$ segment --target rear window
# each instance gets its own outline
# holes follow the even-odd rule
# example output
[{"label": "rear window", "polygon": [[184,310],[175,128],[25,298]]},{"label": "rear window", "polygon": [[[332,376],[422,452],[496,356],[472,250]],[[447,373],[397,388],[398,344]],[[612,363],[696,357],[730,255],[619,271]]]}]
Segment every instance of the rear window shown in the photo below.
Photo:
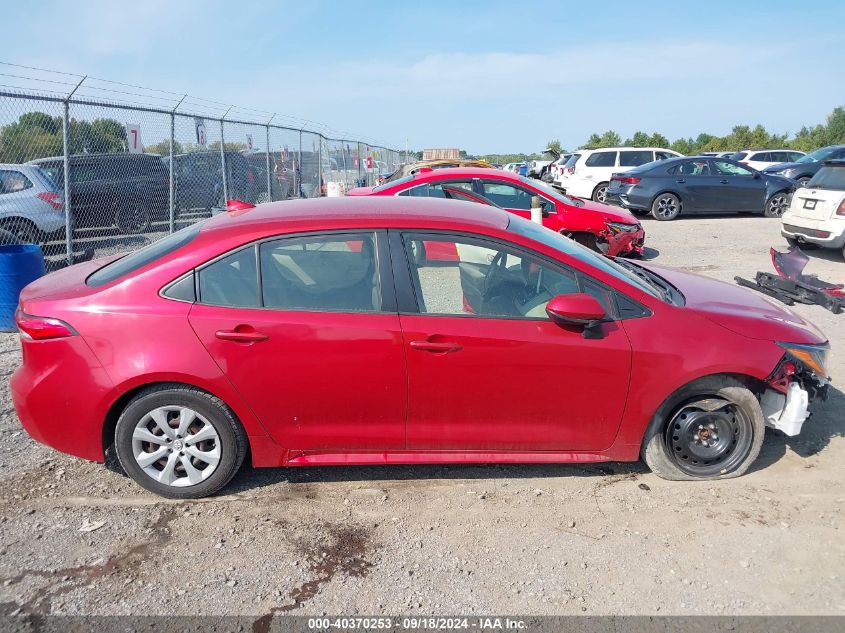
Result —
[{"label": "rear window", "polygon": [[589,167],[610,167],[615,166],[617,152],[595,152],[588,157],[585,162],[585,165]]},{"label": "rear window", "polygon": [[89,287],[97,287],[109,283],[135,271],[191,242],[199,232],[203,223],[199,222],[174,233],[155,242],[137,251],[131,253],[104,266],[93,273],[87,278],[86,283]]},{"label": "rear window", "polygon": [[633,167],[639,166],[654,160],[653,152],[649,150],[638,150],[636,151],[621,151],[619,164],[620,166]]},{"label": "rear window", "polygon": [[567,160],[565,164],[565,167],[574,167],[581,155],[576,153],[571,156]]},{"label": "rear window", "polygon": [[845,191],[845,165],[841,166],[823,166],[809,182],[806,187],[810,188],[837,190]]},{"label": "rear window", "polygon": [[413,181],[415,176],[412,174],[407,176],[386,182],[373,188],[372,192],[378,192],[391,187]]}]

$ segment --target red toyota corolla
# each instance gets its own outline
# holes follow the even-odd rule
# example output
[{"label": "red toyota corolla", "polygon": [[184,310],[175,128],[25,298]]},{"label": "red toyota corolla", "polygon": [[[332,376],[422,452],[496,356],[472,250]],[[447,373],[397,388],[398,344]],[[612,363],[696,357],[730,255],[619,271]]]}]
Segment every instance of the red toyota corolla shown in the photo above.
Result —
[{"label": "red toyota corolla", "polygon": [[[752,291],[689,273],[600,256],[560,234],[493,207],[446,200],[371,197],[290,201],[238,209],[182,230],[132,254],[79,264],[46,276],[23,290],[18,317],[24,361],[11,380],[14,403],[25,430],[35,439],[66,453],[101,462],[112,446],[127,473],[142,486],[164,496],[192,498],[210,494],[227,484],[248,454],[253,466],[470,462],[594,462],[643,458],[656,473],[669,479],[709,479],[742,475],[759,453],[766,424],[797,434],[807,414],[807,400],[826,393],[825,336],[801,318]],[[443,243],[459,253],[455,262],[430,264],[414,255],[421,241]]]},{"label": "red toyota corolla", "polygon": [[[412,175],[375,187],[363,187],[350,190],[348,196],[387,196],[456,197],[457,189],[461,188],[521,217],[530,218],[532,199],[538,198],[541,206],[544,226],[571,238],[594,250],[612,256],[642,253],[645,233],[637,218],[624,209],[592,201],[568,197],[544,183],[503,170],[476,168],[452,168],[432,170],[424,168]],[[453,193],[443,192],[447,186]]]}]

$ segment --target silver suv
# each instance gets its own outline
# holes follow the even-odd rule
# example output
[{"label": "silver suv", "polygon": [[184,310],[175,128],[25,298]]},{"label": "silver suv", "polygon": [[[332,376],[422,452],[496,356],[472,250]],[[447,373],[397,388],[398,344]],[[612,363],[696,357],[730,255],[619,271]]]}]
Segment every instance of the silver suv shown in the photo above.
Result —
[{"label": "silver suv", "polygon": [[50,235],[65,229],[64,196],[46,173],[37,166],[0,163],[0,243],[28,243],[43,244]]}]

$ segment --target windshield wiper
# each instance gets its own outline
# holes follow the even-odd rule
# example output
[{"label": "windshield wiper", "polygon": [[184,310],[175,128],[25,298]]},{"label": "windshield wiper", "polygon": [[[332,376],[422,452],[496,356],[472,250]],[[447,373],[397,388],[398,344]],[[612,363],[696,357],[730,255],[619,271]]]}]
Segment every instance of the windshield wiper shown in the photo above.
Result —
[{"label": "windshield wiper", "polygon": [[612,259],[619,265],[628,270],[644,281],[651,287],[655,289],[665,301],[672,303],[672,286],[657,276],[636,265],[618,257]]}]

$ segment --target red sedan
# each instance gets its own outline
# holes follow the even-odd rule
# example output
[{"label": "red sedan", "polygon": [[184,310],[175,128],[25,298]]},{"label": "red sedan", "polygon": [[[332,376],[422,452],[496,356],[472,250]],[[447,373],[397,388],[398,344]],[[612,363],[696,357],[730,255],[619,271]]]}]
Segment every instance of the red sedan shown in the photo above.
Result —
[{"label": "red sedan", "polygon": [[370,196],[451,197],[444,193],[444,187],[462,188],[522,217],[529,218],[533,201],[539,202],[542,209],[543,225],[609,256],[638,254],[642,251],[645,233],[637,218],[624,209],[592,201],[568,197],[544,183],[503,170],[475,168],[449,168],[436,170],[423,169],[409,176],[375,187],[363,187],[350,190],[348,196]]},{"label": "red sedan", "polygon": [[[554,232],[491,206],[444,200],[375,197],[304,200],[238,208],[182,230],[133,253],[75,265],[35,281],[22,292],[18,317],[24,362],[11,379],[13,402],[23,426],[32,437],[63,452],[99,462],[113,449],[127,473],[142,486],[166,497],[193,498],[210,494],[227,484],[249,454],[253,466],[471,462],[559,462],[644,461],[660,475],[674,480],[740,476],[758,456],[766,423],[796,434],[807,415],[807,400],[826,392],[826,337],[795,314],[748,290],[683,271],[605,258]],[[430,264],[414,255],[420,241],[440,242],[459,253],[456,262]]]}]

